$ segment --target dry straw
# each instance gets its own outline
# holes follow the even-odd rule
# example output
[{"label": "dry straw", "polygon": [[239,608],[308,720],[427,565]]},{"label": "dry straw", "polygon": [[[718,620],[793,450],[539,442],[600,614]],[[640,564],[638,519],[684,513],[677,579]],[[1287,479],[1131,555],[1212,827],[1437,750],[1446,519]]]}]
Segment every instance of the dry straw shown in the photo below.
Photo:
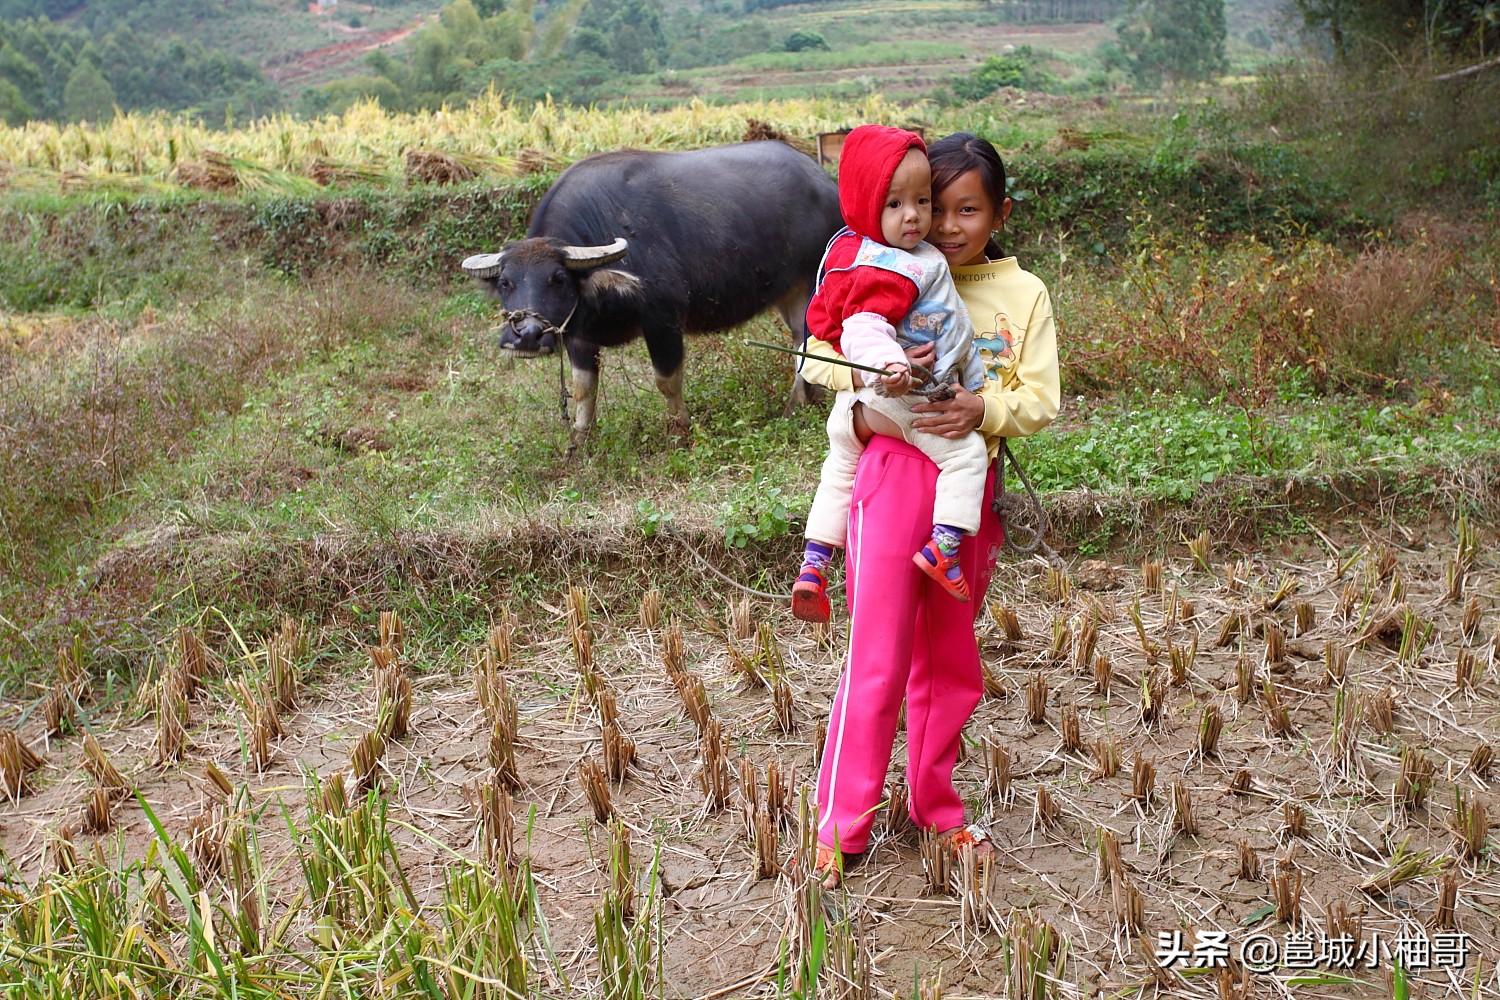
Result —
[{"label": "dry straw", "polygon": [[158,763],[164,764],[181,760],[186,750],[186,729],[189,719],[189,708],[187,699],[179,675],[173,674],[163,678],[158,687],[156,752]]},{"label": "dry straw", "polygon": [[1138,754],[1133,761],[1132,784],[1129,794],[1130,798],[1144,805],[1150,803],[1153,797],[1155,781],[1155,766],[1153,761]]},{"label": "dry straw", "polygon": [[95,834],[104,833],[111,829],[112,823],[111,813],[112,809],[112,797],[106,789],[96,785],[88,791],[85,796],[81,825],[84,832]]},{"label": "dry straw", "polygon": [[1455,835],[1460,853],[1468,861],[1479,861],[1485,849],[1488,827],[1487,811],[1483,800],[1477,796],[1467,797],[1462,788],[1454,787],[1455,801],[1449,824]]},{"label": "dry straw", "polygon": [[1212,549],[1212,543],[1209,531],[1203,530],[1186,544],[1195,565],[1201,572],[1212,573],[1211,559]]},{"label": "dry straw", "polygon": [[1217,705],[1210,704],[1204,707],[1199,723],[1197,747],[1199,754],[1204,757],[1217,757],[1218,742],[1223,728],[1223,715]]},{"label": "dry straw", "polygon": [[1161,650],[1159,646],[1147,636],[1141,614],[1139,597],[1132,602],[1129,611],[1129,616],[1136,633],[1139,644],[1147,664],[1153,666],[1157,663]]},{"label": "dry straw", "polygon": [[1254,669],[1248,657],[1242,654],[1237,658],[1235,668],[1236,690],[1237,701],[1241,704],[1247,704],[1252,700],[1254,691],[1253,681],[1254,675]]},{"label": "dry straw", "polygon": [[704,795],[706,808],[713,813],[722,810],[728,802],[731,785],[731,776],[725,739],[721,723],[715,719],[710,719],[702,729],[700,737],[700,752],[701,766],[699,772],[700,787]]},{"label": "dry straw", "polygon": [[1495,751],[1492,745],[1486,742],[1479,742],[1471,752],[1467,765],[1470,772],[1481,780],[1487,780],[1495,760]]},{"label": "dry straw", "polygon": [[1301,871],[1283,869],[1271,878],[1272,895],[1275,906],[1276,921],[1295,927],[1300,922],[1303,887],[1303,875]]},{"label": "dry straw", "polygon": [[1260,881],[1262,877],[1262,868],[1258,853],[1248,841],[1240,840],[1237,844],[1237,866],[1236,877],[1242,880],[1251,881]]},{"label": "dry straw", "polygon": [[1033,827],[1048,830],[1055,828],[1061,818],[1061,810],[1048,788],[1044,785],[1038,785],[1035,792],[1033,815]]},{"label": "dry straw", "polygon": [[1048,692],[1047,678],[1043,671],[1039,670],[1033,672],[1026,689],[1026,718],[1032,725],[1041,725],[1045,723]]},{"label": "dry straw", "polygon": [[1076,753],[1081,752],[1083,748],[1080,719],[1077,707],[1073,704],[1069,704],[1063,707],[1060,718],[1060,728],[1061,748],[1066,751]]},{"label": "dry straw", "polygon": [[1325,686],[1342,686],[1347,676],[1347,672],[1349,656],[1349,648],[1334,640],[1329,640],[1324,646],[1324,665],[1323,682]]},{"label": "dry straw", "polygon": [[1045,596],[1050,600],[1057,603],[1065,603],[1071,598],[1073,589],[1072,581],[1065,569],[1054,566],[1049,566],[1045,573],[1043,589]]},{"label": "dry straw", "polygon": [[1393,788],[1394,801],[1399,809],[1409,812],[1422,808],[1431,789],[1435,768],[1432,760],[1413,747],[1407,746],[1402,749],[1399,769]]},{"label": "dry straw", "polygon": [[795,696],[790,684],[782,677],[776,683],[772,691],[773,703],[773,715],[777,730],[783,734],[793,734],[796,729]]},{"label": "dry straw", "polygon": [[1391,688],[1387,686],[1371,696],[1366,704],[1366,718],[1371,730],[1380,735],[1391,734],[1395,729],[1395,701]]},{"label": "dry straw", "polygon": [[1287,840],[1307,838],[1306,811],[1300,804],[1288,801],[1283,804],[1283,815],[1282,838]]},{"label": "dry straw", "polygon": [[1285,573],[1281,577],[1276,590],[1272,594],[1262,605],[1267,612],[1275,611],[1288,598],[1297,593],[1299,584],[1295,576],[1289,573]]},{"label": "dry straw", "polygon": [[605,771],[610,780],[617,783],[624,781],[636,755],[636,746],[633,740],[624,734],[617,722],[610,720],[604,723],[602,729],[602,748]]},{"label": "dry straw", "polygon": [[1079,636],[1073,644],[1073,672],[1085,676],[1094,668],[1095,654],[1100,644],[1100,622],[1090,612],[1079,628]]},{"label": "dry straw", "polygon": [[756,674],[763,685],[768,682],[774,684],[785,676],[785,663],[773,629],[769,622],[762,621],[756,628],[752,656]]},{"label": "dry straw", "polygon": [[1128,878],[1121,873],[1111,873],[1111,896],[1114,924],[1117,929],[1128,936],[1138,935],[1144,928],[1144,900],[1142,894]]},{"label": "dry straw", "polygon": [[737,639],[744,640],[751,638],[755,633],[755,626],[752,616],[752,609],[750,600],[748,596],[744,596],[729,606],[730,627],[732,635]]},{"label": "dry straw", "polygon": [[379,764],[386,747],[386,741],[381,731],[377,728],[364,733],[357,742],[351,757],[351,770],[353,778],[353,788],[356,795],[362,796],[375,787],[379,779]]},{"label": "dry straw", "polygon": [[1226,793],[1235,796],[1244,796],[1249,794],[1253,787],[1253,779],[1249,770],[1244,768],[1238,768],[1232,776],[1226,788]]},{"label": "dry straw", "polygon": [[986,744],[985,763],[985,786],[986,798],[994,810],[1006,809],[1011,803],[1013,792],[1012,787],[1011,756],[1007,747],[989,740]]},{"label": "dry straw", "polygon": [[1184,780],[1178,779],[1173,782],[1173,829],[1184,836],[1196,836],[1198,832],[1197,820],[1193,808],[1190,789]]},{"label": "dry straw", "polygon": [[1161,594],[1163,587],[1163,567],[1160,561],[1147,560],[1142,562],[1140,566],[1141,588],[1143,593],[1152,594]]},{"label": "dry straw", "polygon": [[515,826],[512,800],[508,790],[498,781],[476,781],[475,790],[479,808],[480,832],[485,858],[499,871],[513,871],[518,860],[515,850]]},{"label": "dry straw", "polygon": [[602,824],[607,823],[614,815],[614,809],[609,781],[604,770],[597,761],[589,757],[580,763],[578,772],[579,782],[591,807],[595,820]]},{"label": "dry straw", "polygon": [[657,588],[651,587],[642,594],[639,615],[641,626],[647,629],[656,629],[661,622],[662,610],[662,600],[660,592]]},{"label": "dry straw", "polygon": [[1119,747],[1113,739],[1099,738],[1093,743],[1094,775],[1099,778],[1113,778],[1120,770],[1121,758]]},{"label": "dry straw", "polygon": [[983,697],[992,700],[1003,700],[1009,696],[1009,691],[1002,677],[993,670],[989,665],[981,663],[981,675],[983,690]]},{"label": "dry straw", "polygon": [[1294,605],[1294,634],[1299,637],[1304,636],[1313,630],[1316,625],[1316,612],[1314,606],[1309,601],[1297,601]]},{"label": "dry straw", "polygon": [[1140,684],[1139,711],[1142,724],[1148,728],[1154,728],[1164,720],[1166,704],[1167,682],[1159,669],[1153,669],[1142,676]]},{"label": "dry straw", "polygon": [[1223,648],[1228,646],[1240,636],[1244,627],[1245,617],[1244,612],[1237,610],[1231,610],[1220,622],[1218,634],[1215,642],[1216,648]]},{"label": "dry straw", "polygon": [[1279,625],[1274,622],[1266,622],[1264,628],[1265,650],[1264,662],[1269,665],[1279,665],[1286,663],[1286,635]]},{"label": "dry straw", "polygon": [[1451,931],[1456,929],[1456,912],[1458,883],[1456,874],[1450,871],[1444,873],[1437,886],[1433,913],[1429,921],[1430,926],[1438,930]]},{"label": "dry straw", "polygon": [[129,793],[129,788],[123,776],[113,765],[92,733],[85,733],[83,741],[84,763],[85,769],[93,779],[98,787],[103,788],[112,800],[122,798]]},{"label": "dry straw", "polygon": [[1187,685],[1198,653],[1198,640],[1196,634],[1188,647],[1178,647],[1169,642],[1168,647],[1171,683],[1172,687],[1183,687]]},{"label": "dry straw", "polygon": [[1112,677],[1112,664],[1108,656],[1100,653],[1095,659],[1093,664],[1094,686],[1095,693],[1109,695]]},{"label": "dry straw", "polygon": [[1268,673],[1262,684],[1262,703],[1268,729],[1273,735],[1283,738],[1290,738],[1294,733],[1289,711],[1281,700],[1279,691],[1272,677]]},{"label": "dry straw", "polygon": [[1482,620],[1482,611],[1477,596],[1471,596],[1465,607],[1462,619],[1461,628],[1462,634],[1465,639],[1471,642],[1478,633]]},{"label": "dry straw", "polygon": [[991,604],[991,615],[1000,626],[1007,642],[1013,644],[1021,642],[1025,637],[1015,610],[1009,607],[997,604]]}]

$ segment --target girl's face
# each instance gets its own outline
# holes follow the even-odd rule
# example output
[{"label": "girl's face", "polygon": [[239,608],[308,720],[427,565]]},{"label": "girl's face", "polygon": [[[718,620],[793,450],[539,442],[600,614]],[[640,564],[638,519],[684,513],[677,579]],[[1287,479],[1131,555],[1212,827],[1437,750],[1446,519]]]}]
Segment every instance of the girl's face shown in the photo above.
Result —
[{"label": "girl's face", "polygon": [[956,178],[944,188],[934,192],[931,227],[927,239],[942,252],[950,266],[965,266],[984,263],[985,247],[992,232],[1002,228],[1011,209],[1011,199],[1006,198],[1001,205],[996,205],[985,188],[978,170],[969,170]]}]

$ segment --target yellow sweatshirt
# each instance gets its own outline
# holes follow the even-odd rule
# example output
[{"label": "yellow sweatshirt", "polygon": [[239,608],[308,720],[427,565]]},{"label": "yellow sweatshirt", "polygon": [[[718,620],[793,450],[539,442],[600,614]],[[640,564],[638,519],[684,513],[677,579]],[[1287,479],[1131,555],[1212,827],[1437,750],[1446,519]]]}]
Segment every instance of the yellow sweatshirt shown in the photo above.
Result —
[{"label": "yellow sweatshirt", "polygon": [[[997,261],[951,269],[957,289],[975,325],[975,347],[979,352],[987,379],[979,392],[986,409],[978,431],[985,437],[991,459],[997,454],[1001,438],[1029,436],[1048,425],[1057,415],[1061,398],[1055,328],[1049,293],[1041,280],[1020,267],[1014,256]],[[801,373],[805,380],[835,390],[853,390],[854,369],[806,358]],[[841,356],[829,343],[810,337],[804,349],[810,353],[836,358]]]}]

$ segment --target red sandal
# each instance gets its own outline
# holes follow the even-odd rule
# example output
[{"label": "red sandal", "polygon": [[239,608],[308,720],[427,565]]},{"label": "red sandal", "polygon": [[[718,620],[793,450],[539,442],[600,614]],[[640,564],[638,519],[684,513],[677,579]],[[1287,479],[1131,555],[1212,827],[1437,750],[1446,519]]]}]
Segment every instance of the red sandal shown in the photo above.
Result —
[{"label": "red sandal", "polygon": [[791,606],[794,617],[800,620],[815,623],[827,623],[831,616],[831,609],[827,594],[827,585],[825,576],[816,566],[804,565],[792,590]]},{"label": "red sandal", "polygon": [[966,580],[960,571],[956,576],[950,577],[949,571],[958,568],[959,562],[957,555],[947,556],[942,553],[935,541],[929,540],[923,548],[913,556],[913,562],[928,576],[940,585],[950,596],[961,602],[968,602],[970,598],[970,591]]}]

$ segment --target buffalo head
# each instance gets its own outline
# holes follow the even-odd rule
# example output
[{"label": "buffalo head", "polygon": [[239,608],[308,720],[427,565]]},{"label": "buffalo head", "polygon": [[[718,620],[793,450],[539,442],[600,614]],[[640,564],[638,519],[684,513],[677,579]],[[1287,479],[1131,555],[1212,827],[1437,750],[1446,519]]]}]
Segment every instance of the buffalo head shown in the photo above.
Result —
[{"label": "buffalo head", "polygon": [[639,279],[629,273],[605,268],[625,255],[629,244],[621,237],[604,246],[572,246],[555,239],[538,237],[522,240],[497,253],[472,255],[462,262],[463,271],[480,280],[506,311],[506,322],[500,327],[499,348],[524,358],[549,354],[561,348],[560,337],[582,300],[596,304],[606,295],[635,294],[639,288]]}]

